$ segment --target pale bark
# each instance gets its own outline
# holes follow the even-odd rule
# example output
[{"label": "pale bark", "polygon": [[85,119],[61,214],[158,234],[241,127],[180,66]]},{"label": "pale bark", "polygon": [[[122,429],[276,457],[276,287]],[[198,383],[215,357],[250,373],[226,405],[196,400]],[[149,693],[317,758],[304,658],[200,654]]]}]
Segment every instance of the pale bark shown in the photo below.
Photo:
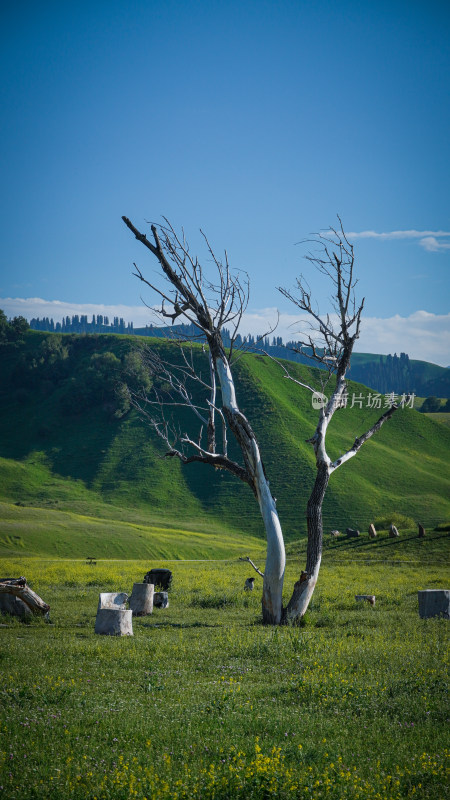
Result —
[{"label": "pale bark", "polygon": [[0,593],[12,594],[20,598],[31,611],[35,614],[45,615],[49,612],[50,606],[41,599],[27,584],[25,578],[19,579],[5,579],[12,581],[7,583],[0,583]]},{"label": "pale bark", "polygon": [[223,406],[231,428],[240,445],[247,469],[252,478],[255,494],[257,498],[266,533],[267,551],[263,583],[262,607],[263,621],[267,624],[279,624],[283,614],[282,595],[286,559],[283,535],[276,506],[266,477],[257,442],[250,425],[238,407],[232,374],[226,358],[222,355],[216,362],[222,393]]},{"label": "pale bark", "polygon": [[282,605],[282,594],[286,559],[283,535],[274,499],[270,491],[268,483],[265,477],[258,450],[258,459],[255,480],[259,505],[265,527],[267,540],[267,551],[263,582],[262,612],[264,622],[270,624],[280,624],[283,610]]}]

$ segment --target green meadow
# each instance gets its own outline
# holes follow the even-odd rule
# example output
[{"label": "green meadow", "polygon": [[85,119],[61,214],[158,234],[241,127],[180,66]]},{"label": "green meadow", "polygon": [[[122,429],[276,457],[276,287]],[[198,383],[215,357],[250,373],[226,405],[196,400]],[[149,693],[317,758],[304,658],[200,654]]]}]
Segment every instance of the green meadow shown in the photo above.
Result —
[{"label": "green meadow", "polygon": [[[448,533],[436,530],[420,541],[412,529],[396,541],[381,531],[376,541],[327,540],[318,588],[301,627],[268,629],[261,625],[260,583],[251,594],[242,588],[251,567],[235,558],[212,561],[100,560],[95,566],[71,559],[12,557],[0,561],[1,573],[25,574],[34,589],[51,605],[50,624],[34,617],[28,624],[4,616],[0,630],[1,691],[0,795],[6,798],[85,798],[101,800],[200,798],[359,798],[365,800],[445,797],[448,775],[446,771],[448,724],[446,681],[448,665],[448,620],[418,618],[417,589],[447,587]],[[174,572],[169,608],[133,620],[134,636],[119,638],[94,635],[94,623],[99,591],[130,590],[150,566],[167,566]],[[304,551],[289,555],[286,582],[286,596],[303,563]],[[354,600],[358,593],[376,594],[375,608]]]},{"label": "green meadow", "polygon": [[[450,504],[448,461],[450,430],[439,422],[412,409],[399,410],[360,454],[332,476],[324,508],[325,532],[323,564],[311,606],[300,627],[265,628],[261,622],[261,582],[255,572],[255,591],[242,591],[252,567],[238,559],[248,555],[264,569],[265,542],[257,505],[248,487],[217,471],[164,459],[164,447],[116,388],[138,373],[134,356],[138,337],[60,335],[30,332],[22,344],[0,351],[0,575],[25,576],[33,589],[51,606],[49,623],[36,617],[25,623],[6,616],[0,620],[0,796],[8,800],[70,798],[77,800],[207,800],[313,798],[384,800],[446,796],[448,620],[418,618],[417,590],[447,587]],[[239,399],[258,436],[287,542],[286,602],[305,562],[306,501],[315,475],[312,451],[306,441],[314,430],[315,412],[295,385],[284,380],[277,365],[260,356],[245,356],[236,364]],[[134,637],[95,636],[94,627],[99,591],[127,591],[152,567],[166,566],[174,572],[169,607],[133,621]],[[329,432],[330,456],[337,456],[371,425],[379,413],[361,402],[336,414]],[[330,537],[331,529],[360,528],[360,538]],[[375,607],[355,601],[355,594],[376,594]],[[370,389],[350,383],[350,397],[366,397]],[[297,378],[312,379],[305,366],[291,365]],[[164,354],[176,357],[173,345],[152,342]],[[366,528],[373,521],[378,537],[369,541]],[[399,539],[388,538],[392,521],[400,531]],[[417,522],[426,526],[426,538],[418,539]]]}]

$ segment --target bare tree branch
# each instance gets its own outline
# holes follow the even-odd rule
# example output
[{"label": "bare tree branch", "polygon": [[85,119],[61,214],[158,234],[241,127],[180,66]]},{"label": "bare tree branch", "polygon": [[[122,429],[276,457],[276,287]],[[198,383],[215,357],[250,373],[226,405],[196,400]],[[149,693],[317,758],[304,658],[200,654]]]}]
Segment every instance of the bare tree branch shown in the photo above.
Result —
[{"label": "bare tree branch", "polygon": [[248,562],[261,577],[264,578],[264,573],[263,573],[259,570],[251,559],[247,556],[245,557],[241,557],[240,556],[239,561],[243,561]]},{"label": "bare tree branch", "polygon": [[314,393],[317,391],[313,387],[308,384],[301,381],[293,377],[287,368],[283,363],[267,352],[263,351],[266,356],[280,367],[284,373],[284,378],[289,380],[303,388],[304,388]]},{"label": "bare tree branch", "polygon": [[349,450],[333,462],[330,465],[330,473],[334,471],[356,454],[367,440],[373,436],[382,426],[387,420],[391,418],[399,406],[397,404],[393,404],[377,421],[370,429],[359,437],[355,438],[353,445]]}]

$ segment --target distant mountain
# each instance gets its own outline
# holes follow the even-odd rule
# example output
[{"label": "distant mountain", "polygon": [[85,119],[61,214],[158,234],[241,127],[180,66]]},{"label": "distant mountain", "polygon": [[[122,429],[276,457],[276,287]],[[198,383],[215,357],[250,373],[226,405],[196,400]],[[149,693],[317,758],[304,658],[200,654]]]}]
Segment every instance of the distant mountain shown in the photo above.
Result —
[{"label": "distant mountain", "polygon": [[371,387],[383,394],[393,392],[398,394],[412,392],[417,396],[426,397],[433,395],[443,398],[450,398],[450,373],[447,368],[428,362],[410,359],[405,353],[384,356],[364,353],[353,353],[352,358],[351,369],[349,373],[350,378]]},{"label": "distant mountain", "polygon": [[[450,373],[448,369],[428,362],[410,359],[406,353],[387,355],[360,353],[353,353],[349,379],[362,383],[382,394],[393,393],[413,393],[417,396],[424,397],[432,395],[444,398],[450,398]],[[288,360],[306,365],[310,363],[306,355],[295,351],[299,348],[299,342],[291,341],[284,344],[281,337],[254,337],[250,335],[236,339],[235,347],[254,353],[265,352],[273,358]],[[149,327],[134,330],[136,334],[147,336],[182,338],[195,336],[197,330],[191,325],[179,325],[172,327]],[[225,330],[224,341],[229,344],[229,334]]]},{"label": "distant mountain", "polygon": [[[383,394],[390,393],[413,393],[417,396],[426,397],[433,395],[443,398],[450,398],[450,370],[425,361],[411,360],[407,354],[384,355],[361,353],[354,353],[349,377]],[[156,326],[151,325],[135,329],[132,323],[127,323],[121,318],[116,317],[111,321],[106,317],[98,315],[89,320],[87,316],[74,315],[70,318],[66,317],[62,323],[54,323],[53,319],[32,319],[29,326],[35,330],[68,333],[108,333],[131,334],[161,338],[194,338],[198,332],[194,325]],[[282,337],[276,336],[269,337],[248,335],[243,337],[239,335],[234,346],[250,352],[264,351],[276,359],[286,359],[296,363],[309,364],[306,356],[295,351],[299,348],[299,343],[295,341],[284,343]],[[225,329],[223,338],[226,345],[230,343],[230,332]]]}]

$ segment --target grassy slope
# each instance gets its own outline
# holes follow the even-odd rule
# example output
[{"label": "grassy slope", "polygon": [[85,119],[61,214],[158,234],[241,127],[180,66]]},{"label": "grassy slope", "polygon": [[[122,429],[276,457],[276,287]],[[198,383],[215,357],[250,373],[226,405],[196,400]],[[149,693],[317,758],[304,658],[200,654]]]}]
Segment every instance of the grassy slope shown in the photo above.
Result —
[{"label": "grassy slope", "polygon": [[[4,555],[25,557],[45,554],[50,558],[79,558],[93,557],[100,559],[118,558],[123,559],[147,558],[160,559],[174,558],[181,559],[204,559],[225,558],[242,554],[243,545],[242,538],[232,533],[223,534],[216,526],[200,531],[187,528],[150,525],[143,519],[131,522],[128,515],[125,520],[104,518],[66,511],[50,510],[44,508],[20,507],[10,504],[0,503],[1,526],[0,531],[0,556]],[[256,551],[261,551],[262,540],[247,536],[246,547]]]},{"label": "grassy slope", "polygon": [[[418,519],[425,518],[434,524],[448,515],[448,468],[446,464],[446,449],[449,443],[448,434],[441,426],[410,409],[398,411],[376,436],[369,441],[357,456],[332,475],[324,506],[325,525],[341,528],[349,526],[366,527],[372,517],[381,516],[397,510]],[[261,420],[263,432],[276,429],[282,431],[282,442],[279,446],[273,436],[267,435],[268,446],[265,450],[267,472],[275,477],[272,483],[275,495],[280,498],[278,505],[282,518],[290,516],[287,502],[298,509],[297,494],[307,496],[313,479],[314,467],[311,447],[304,441],[313,434],[316,415],[309,403],[309,397],[290,382],[279,379],[276,364],[264,362],[260,357],[247,360],[246,366],[259,390],[263,390],[269,407]],[[352,445],[355,437],[371,426],[380,412],[356,408],[343,409],[335,415],[328,434],[328,447],[331,458],[336,457]],[[361,393],[367,395],[369,390],[350,382],[349,395]]]},{"label": "grassy slope", "polygon": [[432,413],[427,413],[426,416],[436,422],[447,427],[450,427],[450,414],[442,412],[436,412]]},{"label": "grassy slope", "polygon": [[[3,551],[16,549],[12,536],[21,536],[27,552],[83,557],[94,547],[96,557],[148,554],[224,557],[219,537],[231,551],[249,536],[246,550],[255,547],[254,536],[263,536],[257,505],[247,487],[226,474],[195,464],[183,469],[178,461],[162,459],[163,447],[133,412],[120,420],[110,419],[99,406],[72,418],[61,415],[60,387],[49,393],[33,392],[19,405],[10,393],[0,396],[0,499],[11,505],[0,528]],[[450,518],[449,483],[446,462],[450,433],[440,425],[413,410],[400,410],[359,455],[332,476],[324,507],[325,529],[355,526],[364,529],[373,518],[400,511],[430,526]],[[313,432],[316,418],[307,393],[282,378],[278,366],[260,356],[248,356],[237,362],[238,398],[256,431],[288,541],[305,532],[305,507],[314,477],[313,453],[306,440]],[[337,456],[376,419],[376,412],[349,407],[336,414],[329,432],[330,455]],[[118,351],[127,346],[128,337],[108,336],[96,337],[96,347]],[[172,533],[166,545],[165,532],[170,529],[197,531],[209,537],[209,543]],[[31,352],[47,334],[32,333],[25,345]],[[11,368],[18,354],[10,351],[3,359],[3,376]],[[365,388],[352,383],[350,392],[367,394]],[[293,365],[293,372],[305,375],[305,368]],[[105,543],[102,531],[111,531],[109,543]],[[31,521],[31,507],[41,512]],[[25,529],[33,539],[24,540]]]}]

